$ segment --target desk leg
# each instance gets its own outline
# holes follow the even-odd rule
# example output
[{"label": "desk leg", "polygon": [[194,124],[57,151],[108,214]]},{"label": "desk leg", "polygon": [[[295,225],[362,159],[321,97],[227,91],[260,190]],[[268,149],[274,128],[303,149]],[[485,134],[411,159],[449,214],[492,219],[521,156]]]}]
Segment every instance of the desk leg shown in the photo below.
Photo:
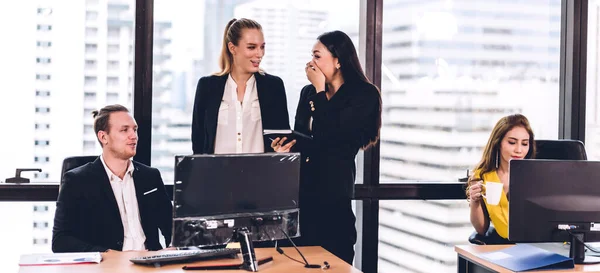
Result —
[{"label": "desk leg", "polygon": [[460,255],[458,255],[457,265],[458,273],[493,273],[496,271],[493,271],[476,263],[474,263],[464,258]]},{"label": "desk leg", "polygon": [[462,257],[463,256],[458,255],[457,267],[458,271],[456,272],[461,273],[467,273],[467,260]]}]

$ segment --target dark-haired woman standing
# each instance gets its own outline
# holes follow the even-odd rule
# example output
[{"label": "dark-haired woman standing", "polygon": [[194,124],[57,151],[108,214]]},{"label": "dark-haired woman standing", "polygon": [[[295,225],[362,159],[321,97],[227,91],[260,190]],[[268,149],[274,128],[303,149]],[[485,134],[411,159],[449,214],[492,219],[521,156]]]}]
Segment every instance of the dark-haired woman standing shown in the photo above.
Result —
[{"label": "dark-haired woman standing", "polygon": [[[300,215],[301,237],[295,240],[299,245],[319,245],[351,264],[354,257],[354,245],[356,241],[355,217],[351,205],[356,173],[355,158],[359,150],[368,148],[378,140],[381,123],[381,99],[379,90],[366,77],[359,62],[356,50],[350,38],[341,31],[326,32],[319,37],[312,50],[312,59],[305,67],[307,77],[311,83],[302,89],[295,119],[295,130],[313,136],[312,143],[298,143],[296,149],[302,153],[300,196]],[[281,147],[280,139],[276,139],[270,146],[279,153],[289,151],[288,147]]]}]

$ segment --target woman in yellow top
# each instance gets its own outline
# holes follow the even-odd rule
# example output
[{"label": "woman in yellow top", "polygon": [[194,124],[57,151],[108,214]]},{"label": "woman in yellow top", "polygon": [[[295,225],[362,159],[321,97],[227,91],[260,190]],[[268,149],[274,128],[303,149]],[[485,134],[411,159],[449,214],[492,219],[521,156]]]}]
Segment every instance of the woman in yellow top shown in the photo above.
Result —
[{"label": "woman in yellow top", "polygon": [[[484,150],[483,155],[468,183],[466,194],[470,205],[470,220],[475,229],[478,234],[488,236],[491,240],[499,242],[507,242],[508,234],[508,200],[507,195],[509,187],[508,162],[512,159],[534,158],[535,152],[535,145],[533,132],[526,117],[520,114],[513,114],[502,118],[497,122],[489,138]],[[482,190],[483,186],[487,181],[494,182],[501,182],[503,186],[500,202],[495,205],[489,205],[486,199],[482,197]],[[490,224],[490,220],[498,233],[494,234],[486,234]]]}]

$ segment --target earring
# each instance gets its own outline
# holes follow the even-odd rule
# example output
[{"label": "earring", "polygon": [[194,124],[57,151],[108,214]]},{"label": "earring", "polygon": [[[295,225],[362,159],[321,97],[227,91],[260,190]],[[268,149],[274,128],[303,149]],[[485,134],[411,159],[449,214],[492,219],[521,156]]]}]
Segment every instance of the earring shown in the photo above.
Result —
[{"label": "earring", "polygon": [[338,65],[340,64],[336,65],[336,69],[340,69],[340,65]]},{"label": "earring", "polygon": [[499,167],[499,152],[497,152],[496,160],[495,165],[496,169],[500,168]]}]

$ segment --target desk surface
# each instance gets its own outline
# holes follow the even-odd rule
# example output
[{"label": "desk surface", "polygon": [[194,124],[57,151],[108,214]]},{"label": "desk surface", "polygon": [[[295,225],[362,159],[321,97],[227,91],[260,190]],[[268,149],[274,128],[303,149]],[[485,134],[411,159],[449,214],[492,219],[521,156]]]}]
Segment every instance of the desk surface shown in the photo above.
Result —
[{"label": "desk surface", "polygon": [[[181,264],[173,264],[167,265],[157,268],[150,266],[135,265],[129,261],[130,258],[150,255],[156,252],[111,252],[102,254],[104,260],[99,264],[62,265],[34,266],[21,266],[19,272],[22,273],[70,273],[129,272],[133,273],[140,272],[159,272],[163,273],[180,272],[203,272],[196,270],[183,270],[182,265],[199,265],[220,264],[227,261],[231,261],[234,259],[225,259],[204,261]],[[255,250],[257,258],[272,256],[274,261],[261,265],[258,272],[308,272],[306,273],[324,272],[321,268],[317,270],[313,269],[304,268],[302,264],[295,262],[280,254],[273,248],[260,248]],[[330,273],[359,273],[361,272],[324,249],[316,246],[309,247],[299,247],[309,263],[322,265],[324,260],[330,264],[330,269],[325,272]],[[292,248],[282,248],[286,254],[296,259],[302,260],[298,253]],[[221,270],[209,272],[221,272],[225,273],[238,272],[249,272],[242,270]],[[241,253],[237,257],[241,261]]]},{"label": "desk surface", "polygon": [[[454,247],[458,255],[470,261],[492,270],[496,272],[503,273],[512,273],[514,272],[477,257],[474,254],[489,252],[504,249],[513,245],[459,245]],[[575,269],[565,270],[561,270],[527,271],[530,272],[549,272],[553,273],[574,272],[600,272],[600,264],[594,264],[590,265],[575,265]]]}]

